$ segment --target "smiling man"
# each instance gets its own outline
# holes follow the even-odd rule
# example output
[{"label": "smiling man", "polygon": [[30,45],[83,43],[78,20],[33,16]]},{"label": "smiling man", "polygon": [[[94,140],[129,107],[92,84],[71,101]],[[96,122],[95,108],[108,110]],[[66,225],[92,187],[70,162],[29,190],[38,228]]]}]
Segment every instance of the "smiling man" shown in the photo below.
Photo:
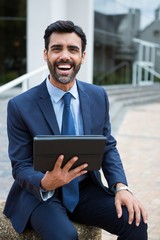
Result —
[{"label": "smiling man", "polygon": [[[31,227],[45,240],[78,240],[77,232],[72,222],[75,221],[83,224],[96,226],[118,236],[118,240],[147,240],[147,213],[141,204],[131,192],[128,186],[125,174],[120,156],[116,147],[116,141],[112,136],[109,115],[109,104],[107,94],[103,88],[77,80],[76,76],[85,58],[86,37],[82,29],[70,21],[57,21],[46,28],[44,37],[45,41],[44,58],[48,65],[50,74],[41,84],[10,100],[8,104],[8,110],[7,125],[9,144],[9,155],[12,165],[12,172],[15,180],[7,198],[4,214],[10,219],[15,229],[18,233],[22,233],[27,227]],[[63,166],[64,155],[62,150],[52,170],[44,172],[36,171],[33,166],[33,138],[37,135],[103,135],[107,138],[101,167],[109,186],[107,189],[102,183],[99,170],[91,171],[86,170],[87,164],[83,164],[73,169],[71,168],[78,159],[77,155],[73,157]],[[68,121],[69,125],[65,126]]]},{"label": "smiling man", "polygon": [[[52,84],[56,86],[59,83],[58,87],[63,90],[62,88],[66,87],[69,89],[71,88],[74,82],[76,75],[78,72],[84,60],[85,54],[85,53],[82,49],[82,42],[80,37],[75,33],[74,32],[70,33],[59,33],[57,32],[50,36],[50,41],[49,45],[45,47],[44,53],[44,57],[47,62],[50,73],[50,80]],[[69,84],[68,86],[65,84]]]}]

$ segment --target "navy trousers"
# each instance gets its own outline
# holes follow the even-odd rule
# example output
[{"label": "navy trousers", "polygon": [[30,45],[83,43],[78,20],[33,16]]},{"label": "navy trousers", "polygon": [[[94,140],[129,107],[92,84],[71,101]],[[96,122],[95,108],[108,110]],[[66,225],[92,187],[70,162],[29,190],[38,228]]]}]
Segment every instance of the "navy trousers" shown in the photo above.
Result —
[{"label": "navy trousers", "polygon": [[117,217],[114,201],[114,197],[95,184],[89,180],[84,180],[84,182],[80,183],[80,199],[78,204],[76,208],[72,214],[66,211],[61,202],[61,196],[55,196],[39,205],[33,212],[30,218],[30,223],[34,230],[41,236],[43,240],[78,240],[78,236],[75,228],[71,221],[75,221],[83,224],[95,226],[103,229],[113,234],[118,236],[117,240],[147,240],[147,224],[144,224],[142,220],[138,228],[134,221],[130,226],[128,223],[128,212],[126,208],[127,207],[123,207],[123,215],[119,220]]}]

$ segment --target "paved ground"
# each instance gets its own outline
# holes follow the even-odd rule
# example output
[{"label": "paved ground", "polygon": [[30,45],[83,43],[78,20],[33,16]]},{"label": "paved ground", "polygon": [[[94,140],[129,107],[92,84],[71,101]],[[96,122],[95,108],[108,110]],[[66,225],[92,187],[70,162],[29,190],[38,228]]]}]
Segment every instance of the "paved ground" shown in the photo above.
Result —
[{"label": "paved ground", "polygon": [[[116,120],[113,125],[113,130],[116,130],[116,138],[118,141],[118,147],[121,154],[128,178],[130,186],[135,194],[143,203],[149,214],[149,240],[160,240],[160,165],[160,103],[156,103],[147,105],[127,107],[125,113],[122,118]],[[11,93],[7,93],[7,98],[4,96],[0,96],[0,167],[0,179],[1,185],[0,196],[0,200],[4,200],[6,197],[12,182],[10,163],[7,154],[6,118],[6,105]],[[103,240],[114,240],[117,238],[106,233],[103,233]]]},{"label": "paved ground", "polygon": [[[116,137],[118,141],[118,147],[121,154],[128,178],[128,181],[133,191],[138,198],[144,205],[147,210],[149,215],[149,219],[148,221],[149,227],[148,231],[149,235],[149,240],[160,240],[160,103],[154,103],[154,104],[138,106],[134,106],[127,108]],[[115,236],[111,236],[107,234],[103,234],[103,240],[114,240],[117,238]]]}]

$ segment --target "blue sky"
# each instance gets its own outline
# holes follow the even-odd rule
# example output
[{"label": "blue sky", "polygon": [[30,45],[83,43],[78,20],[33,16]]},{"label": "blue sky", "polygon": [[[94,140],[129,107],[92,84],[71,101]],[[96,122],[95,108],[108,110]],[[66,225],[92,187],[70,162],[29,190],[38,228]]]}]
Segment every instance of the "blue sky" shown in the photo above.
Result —
[{"label": "blue sky", "polygon": [[124,13],[128,12],[129,8],[136,8],[141,10],[141,27],[142,29],[152,22],[153,21],[155,17],[154,13],[155,9],[159,6],[160,8],[160,0],[94,0],[95,8],[98,11],[103,12],[101,13],[114,14]]}]

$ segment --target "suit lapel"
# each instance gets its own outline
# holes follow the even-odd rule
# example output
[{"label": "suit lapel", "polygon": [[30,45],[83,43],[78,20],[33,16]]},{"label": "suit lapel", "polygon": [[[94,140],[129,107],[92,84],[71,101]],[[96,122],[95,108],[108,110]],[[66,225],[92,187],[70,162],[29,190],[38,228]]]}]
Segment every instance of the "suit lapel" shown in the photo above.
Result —
[{"label": "suit lapel", "polygon": [[38,104],[44,116],[50,127],[55,135],[59,135],[60,133],[60,132],[57,121],[56,117],[49,94],[48,93],[46,85],[46,81],[44,81],[40,86],[39,93]]},{"label": "suit lapel", "polygon": [[[46,81],[44,81],[39,87],[38,105],[43,113],[44,116],[50,127],[55,135],[60,135],[60,131],[58,125],[56,117],[49,94],[48,93],[46,85]],[[90,101],[88,96],[83,87],[83,83],[78,81],[77,80],[78,92],[79,90],[80,106],[82,115],[84,132],[85,135],[90,135],[91,133],[91,118],[90,105]]]},{"label": "suit lapel", "polygon": [[85,135],[90,135],[91,133],[91,118],[90,107],[90,103],[89,98],[87,94],[83,88],[82,83],[77,81],[78,90],[79,92],[80,104],[82,116],[84,132]]}]

